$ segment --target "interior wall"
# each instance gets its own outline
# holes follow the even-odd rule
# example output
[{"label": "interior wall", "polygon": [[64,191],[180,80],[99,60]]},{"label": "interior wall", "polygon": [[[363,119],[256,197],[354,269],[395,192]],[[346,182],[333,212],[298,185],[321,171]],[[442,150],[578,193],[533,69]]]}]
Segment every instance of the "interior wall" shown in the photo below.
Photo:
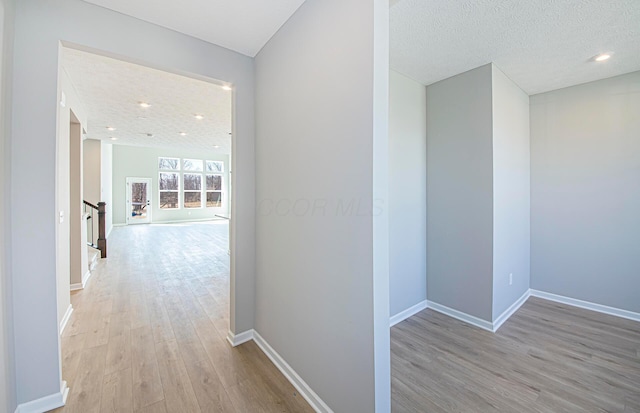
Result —
[{"label": "interior wall", "polygon": [[[256,330],[284,359],[332,410],[338,412],[381,412],[390,410],[388,272],[381,261],[374,262],[374,247],[388,266],[388,244],[377,244],[377,236],[386,229],[376,226],[376,218],[386,220],[386,165],[388,161],[388,50],[377,50],[388,45],[388,2],[352,0],[307,0],[256,56],[256,106],[257,228]],[[380,172],[385,176],[379,182],[373,177]]]},{"label": "interior wall", "polygon": [[[72,221],[74,221],[73,230],[79,232],[77,222],[80,218],[78,205],[74,202],[74,210],[71,209],[72,166],[71,157],[71,123],[72,119],[83,125],[87,125],[86,112],[66,71],[59,68],[57,80],[57,115],[58,141],[54,159],[57,177],[54,183],[54,198],[56,202],[54,231],[57,241],[54,248],[56,265],[57,305],[57,321],[59,326],[70,305],[70,289],[72,273],[71,266],[71,238]],[[81,165],[74,162],[73,185],[74,189],[81,188],[81,181],[76,180],[81,170]],[[80,136],[76,135],[74,141],[74,157],[81,158]],[[44,301],[48,293],[47,289],[38,292]],[[73,240],[76,247],[80,245],[80,240],[74,236]],[[14,238],[24,242],[24,238],[15,233]],[[74,254],[74,261],[81,262],[75,254],[76,250]],[[76,198],[82,195],[76,193]],[[74,269],[79,271],[79,266]],[[17,160],[14,154],[13,159]],[[74,276],[75,281],[78,276]]]},{"label": "interior wall", "polygon": [[86,139],[82,141],[83,145],[83,199],[95,205],[102,200],[102,179],[101,175],[102,167],[101,163],[102,159],[102,140]]},{"label": "interior wall", "polygon": [[[84,139],[82,142],[82,156],[83,160],[82,167],[83,172],[82,177],[82,199],[87,201],[95,205],[102,201],[102,180],[101,173],[103,168],[101,164],[102,158],[101,152],[102,148],[101,141],[93,139]],[[97,242],[99,231],[99,221],[97,212],[94,212],[94,218],[85,225],[89,228],[89,224],[93,226],[94,242]],[[91,230],[87,228],[87,237],[90,242]],[[109,226],[105,225],[108,231]],[[87,213],[91,212],[87,209]],[[84,207],[81,211],[84,212]]]},{"label": "interior wall", "polygon": [[531,283],[533,289],[640,313],[640,278],[637,273],[640,265],[640,154],[640,71],[620,76],[532,96],[531,105]]},{"label": "interior wall", "polygon": [[113,158],[113,145],[100,141],[101,148],[100,153],[101,158],[100,163],[101,169],[100,173],[101,185],[101,194],[100,199],[106,203],[106,212],[105,223],[107,239],[113,227],[113,211],[112,188]]},{"label": "interior wall", "polygon": [[70,193],[68,214],[69,228],[70,256],[69,270],[70,272],[70,284],[81,284],[83,276],[87,270],[86,263],[83,258],[86,254],[86,239],[83,233],[85,231],[86,221],[83,216],[83,156],[82,127],[77,120],[72,112],[69,137],[70,141],[70,153],[69,162],[70,170],[69,177],[70,181],[69,192]]},{"label": "interior wall", "polygon": [[529,96],[513,82],[496,66],[492,64],[493,155],[493,294],[492,321],[496,319],[524,294],[528,291],[530,284],[530,138],[529,115]]},{"label": "interior wall", "polygon": [[493,257],[493,199],[492,90],[492,66],[489,64],[428,86],[427,91],[427,290],[428,300],[488,321],[492,321]]},{"label": "interior wall", "polygon": [[14,1],[8,0],[1,0],[0,5],[0,139],[0,159],[3,163],[0,167],[0,411],[14,412],[16,405],[14,351],[13,342],[13,316],[11,290],[12,290],[11,273],[8,257],[10,257],[10,221],[9,217],[10,169],[11,162],[9,145],[11,130],[11,106],[12,90],[11,83],[13,60]]},{"label": "interior wall", "polygon": [[[215,218],[216,213],[224,216],[228,214],[229,199],[228,193],[229,183],[229,155],[212,152],[208,153],[201,151],[176,148],[152,148],[121,145],[113,145],[113,204],[112,208],[114,224],[126,224],[126,177],[145,178],[152,178],[151,200],[152,222],[156,223],[161,222],[198,220]],[[221,208],[200,208],[160,209],[158,204],[159,194],[158,182],[159,178],[158,157],[166,157],[221,161],[224,162],[223,183],[223,203]],[[179,186],[182,190],[182,181]],[[185,171],[180,171],[181,175]]]},{"label": "interior wall", "polygon": [[426,163],[427,152],[426,143],[426,90],[424,86],[394,71],[390,71],[389,120],[389,242],[390,315],[395,315],[427,299],[426,244],[427,229],[426,224],[427,215],[426,204],[427,200]]},{"label": "interior wall", "polygon": [[[14,70],[13,77],[13,130],[11,138],[11,214],[12,224],[11,233],[14,310],[14,318],[17,402],[21,403],[59,393],[61,382],[58,328],[56,321],[57,306],[55,277],[58,216],[56,200],[56,138],[58,70],[58,53],[61,40],[103,51],[111,56],[124,57],[158,68],[224,80],[234,85],[234,194],[236,201],[231,219],[235,234],[232,240],[232,299],[230,327],[232,331],[243,331],[253,328],[254,309],[255,257],[254,73],[252,59],[234,52],[80,0],[33,0],[16,3]],[[37,260],[33,259],[34,245],[39,245]],[[29,191],[17,190],[29,187]]]}]

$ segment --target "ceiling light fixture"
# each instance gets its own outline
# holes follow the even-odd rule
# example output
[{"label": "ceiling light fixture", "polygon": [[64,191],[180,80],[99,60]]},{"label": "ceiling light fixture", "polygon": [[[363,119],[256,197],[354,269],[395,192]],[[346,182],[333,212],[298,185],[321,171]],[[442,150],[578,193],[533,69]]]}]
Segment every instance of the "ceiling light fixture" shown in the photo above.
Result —
[{"label": "ceiling light fixture", "polygon": [[215,150],[216,149],[220,148],[220,146],[218,145],[214,145]]},{"label": "ceiling light fixture", "polygon": [[152,105],[146,102],[139,102],[139,105],[144,108],[148,108]]},{"label": "ceiling light fixture", "polygon": [[143,120],[148,119],[146,117],[142,116],[138,116],[137,118],[141,120]]},{"label": "ceiling light fixture", "polygon": [[118,139],[119,138],[113,137],[111,137],[110,140],[114,141]]},{"label": "ceiling light fixture", "polygon": [[194,114],[194,117],[199,120],[201,120],[205,117],[203,115],[199,114]]},{"label": "ceiling light fixture", "polygon": [[594,57],[594,61],[598,62],[602,62],[607,60],[611,58],[611,54],[607,53],[602,53],[604,54],[600,54]]},{"label": "ceiling light fixture", "polygon": [[227,91],[231,91],[232,89],[231,87],[227,85],[223,85],[222,88],[223,90]]},{"label": "ceiling light fixture", "polygon": [[117,129],[114,127],[109,126],[105,128],[110,131],[114,131]]},{"label": "ceiling light fixture", "polygon": [[179,135],[181,136],[185,136],[188,134],[185,132],[180,132]]}]

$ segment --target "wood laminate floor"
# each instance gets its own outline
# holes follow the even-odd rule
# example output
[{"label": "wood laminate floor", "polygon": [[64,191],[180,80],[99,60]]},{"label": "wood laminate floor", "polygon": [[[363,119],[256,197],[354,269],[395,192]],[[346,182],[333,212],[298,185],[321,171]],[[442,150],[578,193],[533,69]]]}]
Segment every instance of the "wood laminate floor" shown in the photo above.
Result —
[{"label": "wood laminate floor", "polygon": [[226,340],[229,322],[229,257],[227,253],[228,222],[222,221],[161,225],[142,225],[115,228],[109,238],[109,257],[98,264],[85,289],[71,295],[74,311],[62,337],[62,359],[63,376],[70,388],[67,404],[55,412],[138,412],[142,413],[211,412],[313,412],[309,405],[252,341],[233,349]]},{"label": "wood laminate floor", "polygon": [[640,323],[531,297],[495,334],[469,325],[431,310],[426,310],[392,328],[391,336],[392,390],[392,409],[393,413],[416,412],[624,412],[640,412]]}]

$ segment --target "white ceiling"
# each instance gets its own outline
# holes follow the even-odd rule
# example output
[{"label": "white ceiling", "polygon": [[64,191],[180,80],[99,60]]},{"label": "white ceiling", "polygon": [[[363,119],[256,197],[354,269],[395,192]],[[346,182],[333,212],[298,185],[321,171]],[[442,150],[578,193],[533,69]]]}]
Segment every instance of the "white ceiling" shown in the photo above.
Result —
[{"label": "white ceiling", "polygon": [[85,0],[85,1],[207,41],[249,56],[254,57],[267,42],[300,6],[304,0],[185,0],[176,1],[170,0]]},{"label": "white ceiling", "polygon": [[[527,93],[534,94],[640,70],[640,0],[456,0],[392,0],[390,14],[391,36],[391,68],[423,84],[427,85],[488,63],[493,62]],[[601,63],[590,61],[593,56],[603,52],[615,52],[611,60]]]},{"label": "white ceiling", "polygon": [[[62,66],[68,74],[87,113],[87,138],[105,140],[110,143],[154,147],[175,147],[229,154],[231,150],[232,106],[232,92],[223,90],[221,85],[203,81],[69,48],[63,48]],[[152,106],[145,109],[140,106],[139,102],[149,102]],[[202,120],[195,119],[194,114],[204,115]],[[106,127],[115,127],[116,131],[109,131]],[[181,136],[180,132],[186,132],[187,136]]]}]

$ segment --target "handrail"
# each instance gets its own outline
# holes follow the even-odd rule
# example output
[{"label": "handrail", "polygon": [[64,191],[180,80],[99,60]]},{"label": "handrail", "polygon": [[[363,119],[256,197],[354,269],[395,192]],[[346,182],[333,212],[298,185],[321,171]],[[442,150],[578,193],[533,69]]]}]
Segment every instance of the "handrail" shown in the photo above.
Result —
[{"label": "handrail", "polygon": [[[101,251],[101,258],[106,258],[107,256],[106,224],[106,202],[98,202],[97,206],[83,199],[86,214],[86,206],[92,209],[87,218],[87,222],[91,221],[91,242],[87,242],[87,244]],[[94,209],[98,214],[98,234],[97,243],[95,243],[94,226],[93,222],[95,221],[94,216]]]},{"label": "handrail", "polygon": [[91,207],[92,209],[99,210],[99,207],[85,200],[83,200],[84,205]]}]

